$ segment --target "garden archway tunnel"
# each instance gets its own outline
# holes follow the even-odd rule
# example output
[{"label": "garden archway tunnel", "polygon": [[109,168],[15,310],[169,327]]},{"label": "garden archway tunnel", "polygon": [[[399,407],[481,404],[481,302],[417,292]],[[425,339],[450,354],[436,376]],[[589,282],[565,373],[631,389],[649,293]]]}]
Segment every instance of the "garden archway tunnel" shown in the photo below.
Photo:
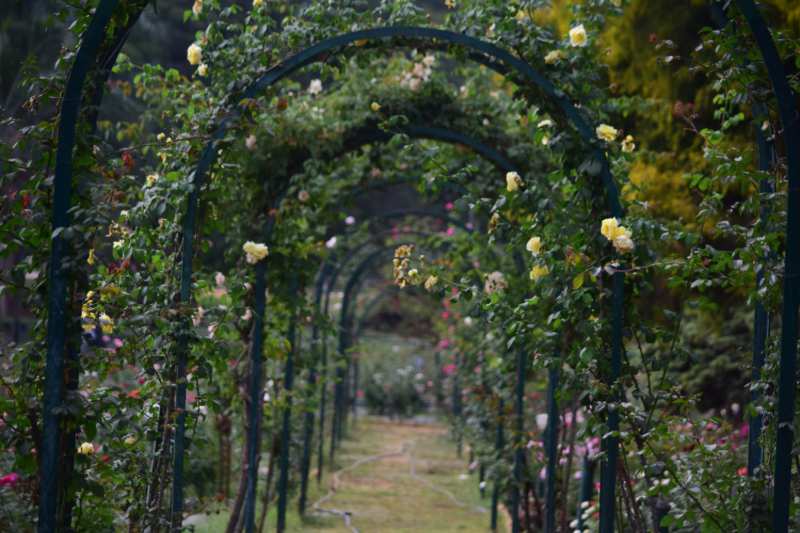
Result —
[{"label": "garden archway tunnel", "polygon": [[[68,226],[71,182],[71,160],[83,82],[117,2],[113,0],[102,0],[77,57],[68,85],[61,116],[56,170],[53,218],[54,235],[49,284],[49,306],[47,364],[44,410],[44,423],[42,499],[40,507],[40,531],[54,529],[58,482],[56,465],[60,432],[57,410],[62,400],[63,386],[61,379],[66,330],[65,325],[66,273],[59,267],[67,255],[66,243],[59,230]],[[784,323],[791,325],[782,330],[782,342],[778,443],[776,474],[775,531],[785,531],[788,526],[788,493],[790,469],[781,461],[788,460],[793,434],[788,425],[794,417],[794,372],[797,332],[796,324],[800,279],[796,274],[800,260],[800,220],[796,205],[800,196],[800,161],[797,141],[800,136],[796,119],[796,108],[778,55],[767,28],[751,0],[736,0],[753,30],[766,62],[778,98],[788,146],[790,194],[789,198],[786,267],[786,280],[784,284]],[[359,32],[331,39],[289,59],[248,89],[255,94],[334,49],[359,40],[406,37],[449,40],[494,58],[498,58],[527,77],[559,103],[584,137],[591,138],[592,133],[570,102],[528,66],[506,52],[474,38],[428,28],[386,28]],[[212,139],[195,175],[195,186],[189,202],[184,243],[183,279],[181,291],[183,302],[189,301],[191,280],[191,262],[197,197],[205,171],[211,166],[216,151]],[[619,342],[615,341],[613,360],[620,360],[622,321],[622,271],[614,274],[614,292],[615,330],[620,332]],[[604,494],[601,498],[602,509],[613,508],[613,467],[603,473]],[[613,515],[605,514],[601,527],[606,532],[613,528]],[[612,215],[621,216],[618,200],[609,193]],[[182,470],[182,451],[176,441],[176,473]],[[613,185],[607,163],[602,167],[607,187]],[[175,510],[180,511],[182,497],[177,483]],[[256,279],[263,278],[264,266],[256,267]],[[255,286],[263,294],[263,283]],[[611,452],[608,459],[613,463],[615,457]],[[257,312],[264,312],[263,302]],[[184,423],[180,415],[179,427]],[[615,449],[613,438],[609,443]],[[609,429],[615,425],[611,419]]]}]

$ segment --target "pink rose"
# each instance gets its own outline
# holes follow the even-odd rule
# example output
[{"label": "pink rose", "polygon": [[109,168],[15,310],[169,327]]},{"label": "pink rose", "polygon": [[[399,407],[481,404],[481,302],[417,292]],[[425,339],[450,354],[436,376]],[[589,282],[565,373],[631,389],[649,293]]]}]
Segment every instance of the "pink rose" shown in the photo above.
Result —
[{"label": "pink rose", "polygon": [[0,487],[12,487],[18,483],[20,479],[19,474],[12,472],[0,478]]}]

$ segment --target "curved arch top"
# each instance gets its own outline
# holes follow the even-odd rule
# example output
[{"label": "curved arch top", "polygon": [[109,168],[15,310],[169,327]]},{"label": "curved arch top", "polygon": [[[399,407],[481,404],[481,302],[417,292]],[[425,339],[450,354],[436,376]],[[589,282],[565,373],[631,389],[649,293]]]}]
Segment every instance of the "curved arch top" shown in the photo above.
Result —
[{"label": "curved arch top", "polygon": [[[594,145],[596,141],[592,128],[565,93],[526,62],[506,50],[486,41],[460,33],[436,28],[409,26],[394,26],[355,31],[323,40],[281,61],[248,87],[239,100],[255,98],[262,92],[298,70],[339,52],[343,47],[362,41],[373,41],[394,38],[403,38],[437,40],[461,46],[489,58],[484,64],[503,75],[507,74],[509,68],[537,87],[548,97],[554,101],[587,144]],[[623,213],[618,190],[610,171],[610,166],[603,150],[596,148],[593,155],[601,162],[601,177],[604,183],[609,211],[614,217],[622,217]],[[220,138],[227,128],[227,122],[233,117],[228,117],[220,126],[207,147],[195,178],[204,173],[203,162],[207,162],[209,166],[213,161],[213,143]]]}]

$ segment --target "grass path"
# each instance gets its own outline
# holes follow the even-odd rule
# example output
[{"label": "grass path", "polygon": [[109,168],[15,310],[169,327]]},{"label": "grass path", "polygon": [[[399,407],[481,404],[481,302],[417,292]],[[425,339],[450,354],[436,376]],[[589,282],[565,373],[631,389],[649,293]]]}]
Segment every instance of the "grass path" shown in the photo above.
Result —
[{"label": "grass path", "polygon": [[455,446],[447,437],[447,429],[439,425],[392,422],[374,418],[361,418],[352,432],[353,439],[345,442],[337,457],[337,470],[323,482],[322,493],[314,506],[316,516],[291,531],[313,531],[374,533],[400,531],[439,532],[484,532],[488,530],[489,515],[487,511],[488,502],[480,502],[476,476],[467,476],[465,460],[455,457]]},{"label": "grass path", "polygon": [[[454,444],[448,437],[446,428],[442,425],[392,421],[371,417],[358,418],[337,453],[334,469],[325,471],[321,485],[310,484],[309,509],[304,518],[296,513],[296,499],[290,502],[287,532],[364,533],[411,532],[439,533],[458,532],[489,532],[489,500],[480,498],[476,473],[468,474],[466,459],[457,459]],[[202,524],[196,524],[196,533],[215,533],[224,530],[227,512],[207,516]],[[267,531],[274,532],[275,517],[273,504],[268,521]],[[506,530],[501,523],[500,531]]]}]

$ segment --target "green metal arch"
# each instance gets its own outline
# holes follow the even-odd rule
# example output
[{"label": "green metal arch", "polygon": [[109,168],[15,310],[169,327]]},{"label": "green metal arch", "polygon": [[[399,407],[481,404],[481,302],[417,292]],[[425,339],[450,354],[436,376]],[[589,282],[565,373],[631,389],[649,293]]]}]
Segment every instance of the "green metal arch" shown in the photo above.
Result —
[{"label": "green metal arch", "polygon": [[[67,274],[60,267],[66,256],[66,243],[59,230],[68,226],[72,176],[72,155],[82,90],[89,67],[95,56],[119,0],[101,0],[85,35],[70,76],[61,112],[54,184],[53,237],[49,276],[47,362],[43,420],[46,435],[43,445],[43,472],[47,472],[43,485],[39,526],[40,531],[54,530],[59,481],[56,469],[60,431],[57,410],[61,403],[63,394],[61,375],[63,368],[66,327],[66,296]],[[495,45],[470,36],[440,29],[419,27],[387,27],[353,32],[324,40],[287,59],[269,71],[247,89],[237,101],[253,97],[299,69],[322,59],[357,41],[399,38],[432,40],[465,47],[473,58],[484,56],[482,62],[499,73],[516,72],[522,80],[537,88],[557,105],[585,142],[594,148],[594,158],[602,164],[600,174],[606,188],[607,203],[612,216],[621,217],[622,211],[617,188],[611,175],[608,160],[594,138],[592,129],[564,92],[559,89],[527,63]],[[194,174],[194,185],[188,197],[183,239],[183,258],[181,272],[180,301],[186,302],[190,299],[195,229],[199,196],[206,174],[216,157],[216,144],[226,132],[235,114],[223,120],[206,146]],[[178,413],[175,437],[175,482],[173,488],[173,515],[179,518],[182,511],[182,465],[185,395],[185,383],[179,382],[176,398]],[[614,342],[613,360],[621,356],[621,328],[622,318],[613,322],[615,331],[619,330],[619,342]],[[619,283],[614,283],[615,301],[622,303],[622,273],[616,273]],[[185,366],[185,349],[179,349],[177,356],[178,372]],[[254,472],[250,472],[251,484],[254,491]],[[246,528],[252,530],[252,520],[247,520]],[[263,269],[256,269],[256,278],[263,274]]]}]

